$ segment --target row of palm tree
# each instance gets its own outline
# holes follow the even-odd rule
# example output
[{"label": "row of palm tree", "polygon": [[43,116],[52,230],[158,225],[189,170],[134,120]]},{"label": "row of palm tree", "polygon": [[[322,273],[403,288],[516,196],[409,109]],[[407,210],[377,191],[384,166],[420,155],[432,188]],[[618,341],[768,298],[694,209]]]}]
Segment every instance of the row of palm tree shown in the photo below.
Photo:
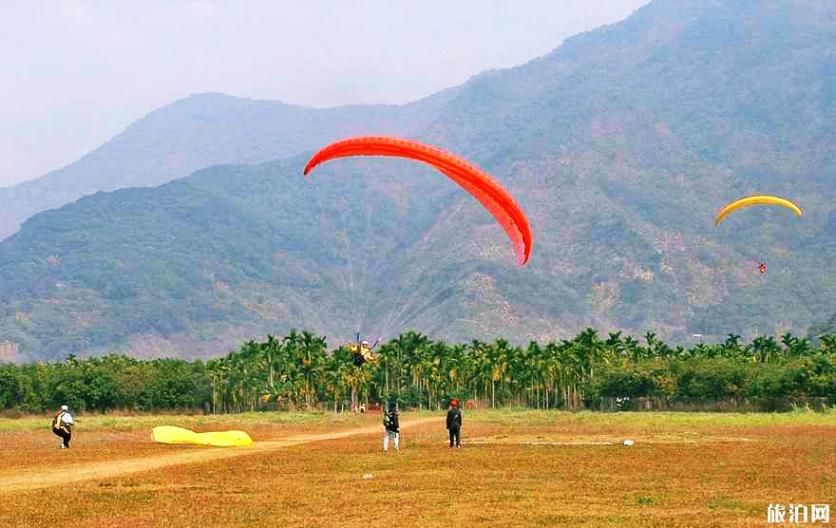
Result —
[{"label": "row of palm tree", "polygon": [[238,351],[206,363],[212,383],[212,408],[214,412],[233,412],[262,408],[266,402],[285,408],[310,408],[327,405],[338,411],[348,405],[355,410],[361,402],[396,398],[424,408],[439,408],[452,396],[477,400],[493,407],[500,405],[521,405],[539,408],[563,408],[571,410],[581,407],[600,370],[651,359],[680,360],[707,358],[726,358],[745,363],[764,364],[818,354],[836,354],[836,335],[820,336],[817,347],[807,339],[786,334],[777,339],[763,335],[746,344],[738,335],[729,335],[723,343],[670,347],[650,331],[641,340],[615,332],[602,339],[594,329],[588,328],[573,339],[546,343],[531,342],[526,346],[516,346],[503,339],[487,342],[475,340],[465,344],[448,344],[414,332],[407,332],[379,347],[377,361],[358,367],[353,364],[351,354],[343,347],[329,352],[325,339],[306,331],[292,331],[281,340],[269,335],[264,342],[247,342]]}]

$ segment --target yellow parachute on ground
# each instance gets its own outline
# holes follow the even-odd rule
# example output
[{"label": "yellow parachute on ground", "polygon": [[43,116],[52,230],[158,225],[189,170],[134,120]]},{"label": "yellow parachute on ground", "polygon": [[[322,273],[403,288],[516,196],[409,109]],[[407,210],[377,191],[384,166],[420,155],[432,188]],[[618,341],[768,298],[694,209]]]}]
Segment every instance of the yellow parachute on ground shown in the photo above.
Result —
[{"label": "yellow parachute on ground", "polygon": [[758,195],[741,199],[733,202],[724,207],[717,215],[714,223],[718,225],[723,222],[728,215],[739,209],[755,205],[775,205],[785,207],[791,210],[799,217],[803,215],[803,211],[800,207],[790,200],[774,196],[764,195]]},{"label": "yellow parachute on ground", "polygon": [[174,444],[207,445],[221,447],[228,447],[249,446],[253,444],[253,440],[246,432],[234,430],[218,432],[208,432],[198,433],[188,429],[172,426],[158,426],[153,429],[152,433],[152,437],[157,443]]}]

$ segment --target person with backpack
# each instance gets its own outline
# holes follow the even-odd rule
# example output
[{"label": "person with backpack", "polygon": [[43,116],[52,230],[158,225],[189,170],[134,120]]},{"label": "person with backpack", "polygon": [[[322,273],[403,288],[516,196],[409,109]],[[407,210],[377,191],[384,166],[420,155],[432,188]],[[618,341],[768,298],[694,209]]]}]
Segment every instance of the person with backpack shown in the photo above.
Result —
[{"label": "person with backpack", "polygon": [[70,447],[70,442],[72,435],[72,429],[74,425],[74,421],[72,416],[69,412],[67,405],[62,405],[52,421],[52,432],[61,439],[61,449],[66,449]]},{"label": "person with backpack", "polygon": [[397,409],[397,405],[395,401],[391,401],[387,411],[384,411],[383,421],[385,430],[385,434],[383,440],[383,450],[384,454],[388,452],[390,438],[393,442],[395,451],[399,451],[399,414]]},{"label": "person with backpack", "polygon": [[461,448],[461,438],[460,431],[462,423],[462,413],[458,406],[458,400],[454,398],[450,400],[450,406],[447,414],[446,423],[449,434],[450,449],[454,447],[454,440],[456,448]]}]

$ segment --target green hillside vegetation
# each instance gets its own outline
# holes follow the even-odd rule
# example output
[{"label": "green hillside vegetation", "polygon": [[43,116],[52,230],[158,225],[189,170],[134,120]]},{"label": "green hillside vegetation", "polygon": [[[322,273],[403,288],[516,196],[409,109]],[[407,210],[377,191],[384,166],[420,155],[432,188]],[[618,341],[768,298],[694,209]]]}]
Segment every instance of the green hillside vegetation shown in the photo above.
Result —
[{"label": "green hillside vegetation", "polygon": [[[215,166],[161,187],[100,193],[30,219],[18,234],[0,243],[0,340],[11,344],[15,361],[123,351],[136,356],[217,357],[248,338],[304,326],[328,337],[333,346],[357,332],[388,339],[411,327],[435,339],[459,342],[508,336],[513,344],[566,338],[588,327],[641,333],[653,327],[661,337],[691,347],[700,333],[707,342],[721,343],[729,332],[747,337],[801,333],[826,319],[836,305],[835,249],[836,143],[835,6],[815,1],[744,2],[656,0],[621,23],[571,38],[551,54],[517,68],[483,73],[449,94],[414,136],[468,157],[505,183],[531,218],[535,246],[528,267],[514,268],[512,251],[501,230],[476,202],[432,170],[406,162],[380,159],[340,160],[319,168],[312,182],[300,176],[309,153],[256,166]],[[805,207],[803,220],[769,206],[740,212],[716,229],[712,217],[726,202],[754,192],[784,195]],[[756,272],[758,260],[770,264],[767,275]]]},{"label": "green hillside vegetation", "polygon": [[291,331],[286,337],[247,342],[236,351],[208,362],[167,359],[139,360],[117,354],[83,360],[72,357],[61,362],[0,366],[0,409],[39,413],[69,403],[76,411],[107,411],[116,409],[151,412],[196,409],[215,413],[269,410],[356,409],[359,403],[397,400],[404,406],[439,410],[453,397],[482,406],[524,406],[541,409],[602,408],[612,410],[639,409],[638,401],[653,402],[657,408],[724,404],[726,410],[788,410],[794,405],[823,407],[836,404],[836,335],[823,336],[819,346],[788,334],[777,340],[766,336],[744,344],[739,336],[729,335],[722,344],[671,347],[649,332],[640,340],[612,332],[605,340],[589,328],[571,340],[515,346],[504,339],[450,345],[411,331],[381,345],[377,361],[358,368],[344,347],[329,352],[324,338],[308,332]]},{"label": "green hillside vegetation", "polygon": [[813,337],[817,337],[822,335],[826,335],[836,333],[836,313],[827,320],[821,323],[810,328],[809,334]]},{"label": "green hillside vegetation", "polygon": [[306,108],[274,101],[252,100],[216,93],[195,94],[154,111],[78,161],[35,180],[0,189],[0,240],[15,232],[23,221],[41,211],[56,208],[98,191],[109,191],[130,187],[159,185],[215,164],[242,163],[258,163],[290,156],[311,149],[332,138],[367,132],[398,134],[411,134],[424,128],[456,90],[449,90],[407,105],[357,105],[322,109]]}]

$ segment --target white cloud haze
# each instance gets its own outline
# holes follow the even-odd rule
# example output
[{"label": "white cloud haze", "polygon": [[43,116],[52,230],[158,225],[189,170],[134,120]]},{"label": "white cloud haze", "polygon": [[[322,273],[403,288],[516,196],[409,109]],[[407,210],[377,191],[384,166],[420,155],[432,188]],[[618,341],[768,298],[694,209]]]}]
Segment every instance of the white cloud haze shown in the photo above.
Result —
[{"label": "white cloud haze", "polygon": [[184,1],[146,0],[142,2],[59,0],[42,2],[0,1],[0,174],[0,187],[33,178],[77,159],[153,109],[195,92],[218,91],[233,95],[321,107],[355,103],[404,103],[458,84],[484,69],[515,66],[553,50],[568,36],[622,19],[647,0],[428,0]]}]

